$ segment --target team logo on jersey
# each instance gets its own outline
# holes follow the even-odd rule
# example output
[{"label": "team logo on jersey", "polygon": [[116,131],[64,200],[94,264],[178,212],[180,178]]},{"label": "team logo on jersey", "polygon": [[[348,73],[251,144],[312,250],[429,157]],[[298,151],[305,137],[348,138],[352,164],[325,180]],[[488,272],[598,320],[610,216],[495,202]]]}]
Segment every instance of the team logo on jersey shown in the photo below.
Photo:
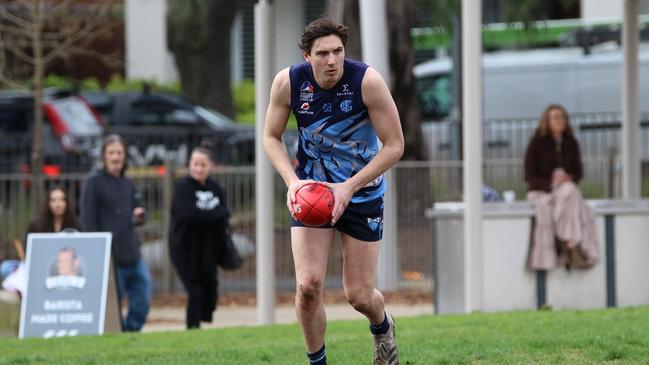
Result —
[{"label": "team logo on jersey", "polygon": [[322,108],[323,112],[328,113],[330,113],[332,110],[332,104],[330,103],[325,103]]},{"label": "team logo on jersey", "polygon": [[315,114],[311,111],[309,111],[310,107],[310,104],[306,102],[305,102],[301,104],[300,109],[296,110],[295,112],[299,114],[308,114],[310,115]]},{"label": "team logo on jersey", "polygon": [[352,101],[349,99],[342,101],[339,108],[344,112],[350,112],[352,109]]},{"label": "team logo on jersey", "polygon": [[300,91],[302,92],[306,92],[313,93],[314,91],[313,87],[310,83],[309,81],[304,81],[301,86]]},{"label": "team logo on jersey", "polygon": [[354,95],[354,92],[349,90],[349,84],[347,83],[343,84],[342,85],[342,90],[340,90],[337,92],[337,96],[349,96]]},{"label": "team logo on jersey", "polygon": [[308,81],[304,81],[301,86],[300,89],[300,100],[309,102],[313,101],[314,91],[314,89],[312,85]]},{"label": "team logo on jersey", "polygon": [[383,222],[383,218],[381,217],[377,217],[375,218],[367,218],[367,221],[368,225],[372,231],[376,231],[380,229],[382,229]]}]

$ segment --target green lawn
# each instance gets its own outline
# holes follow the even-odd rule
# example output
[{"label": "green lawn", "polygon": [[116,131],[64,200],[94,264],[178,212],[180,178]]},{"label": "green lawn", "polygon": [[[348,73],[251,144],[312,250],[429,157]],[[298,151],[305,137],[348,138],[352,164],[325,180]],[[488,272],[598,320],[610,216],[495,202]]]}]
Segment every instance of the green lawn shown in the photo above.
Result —
[{"label": "green lawn", "polygon": [[[397,318],[397,332],[401,364],[647,364],[649,357],[649,328],[646,324],[649,313],[649,307],[588,311],[549,311],[416,317],[412,318]],[[232,328],[184,332],[141,334],[109,335],[102,337],[83,337],[48,340],[0,340],[0,364],[299,364],[306,364],[302,340],[297,325],[278,325],[262,327]],[[371,339],[365,321],[334,321],[329,323],[327,341],[329,364],[371,364]]]}]

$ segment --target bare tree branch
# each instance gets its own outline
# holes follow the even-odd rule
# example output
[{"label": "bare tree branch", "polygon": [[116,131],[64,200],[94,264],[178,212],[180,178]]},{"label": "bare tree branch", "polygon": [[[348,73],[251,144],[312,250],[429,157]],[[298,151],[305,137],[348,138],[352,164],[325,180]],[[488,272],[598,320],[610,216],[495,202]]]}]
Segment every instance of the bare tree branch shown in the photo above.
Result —
[{"label": "bare tree branch", "polygon": [[11,34],[15,36],[30,37],[31,37],[32,33],[26,28],[22,28],[14,26],[4,24],[0,23],[0,33],[9,34]]},{"label": "bare tree branch", "polygon": [[69,50],[71,54],[89,56],[98,59],[110,67],[116,67],[123,66],[124,62],[121,58],[119,52],[114,52],[110,54],[105,54],[91,49],[85,48],[71,47]]},{"label": "bare tree branch", "polygon": [[10,88],[15,89],[27,89],[27,86],[4,76],[2,72],[2,69],[0,69],[0,83],[5,85]]},{"label": "bare tree branch", "polygon": [[[34,106],[33,140],[31,157],[32,187],[32,201],[36,207],[43,198],[44,180],[40,173],[43,162],[43,82],[46,72],[46,64],[56,58],[67,58],[76,54],[95,57],[108,65],[122,65],[117,53],[102,53],[89,48],[93,41],[100,37],[110,36],[114,30],[114,23],[111,18],[111,10],[120,0],[94,0],[94,2],[76,2],[72,0],[20,0],[10,2],[9,6],[0,6],[0,83],[15,88],[25,88],[21,83],[13,80],[12,76],[20,77],[21,71],[17,71],[19,67],[31,66],[27,68],[32,72],[30,88],[33,94]],[[7,71],[14,73],[8,76]],[[13,68],[8,71],[7,66]]]},{"label": "bare tree branch", "polygon": [[67,12],[65,13],[69,12],[69,8],[71,4],[74,0],[63,0],[48,10],[49,15],[53,17],[56,17],[60,15],[60,13]]},{"label": "bare tree branch", "polygon": [[70,47],[80,40],[89,38],[100,25],[104,22],[110,7],[106,6],[100,7],[98,15],[83,24],[83,27],[61,43],[60,46],[52,50],[44,56],[45,63],[51,62],[54,58],[62,56]]},{"label": "bare tree branch", "polygon": [[30,20],[26,20],[18,16],[13,14],[4,7],[0,5],[0,19],[4,18],[11,22],[20,28],[30,28],[32,24]]},{"label": "bare tree branch", "polygon": [[26,54],[23,50],[23,48],[29,46],[29,42],[22,42],[18,43],[14,41],[10,44],[4,46],[4,49],[12,54],[21,60],[33,66],[35,62],[34,58],[30,55]]},{"label": "bare tree branch", "polygon": [[0,35],[0,82],[6,85],[11,88],[17,88],[21,89],[25,86],[5,76],[6,60],[6,55],[4,51],[5,47],[4,40]]}]

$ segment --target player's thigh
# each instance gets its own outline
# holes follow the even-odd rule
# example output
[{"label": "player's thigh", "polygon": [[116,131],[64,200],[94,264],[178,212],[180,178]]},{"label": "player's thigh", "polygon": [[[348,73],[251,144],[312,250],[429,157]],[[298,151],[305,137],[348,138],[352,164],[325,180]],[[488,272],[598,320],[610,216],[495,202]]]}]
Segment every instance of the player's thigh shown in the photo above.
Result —
[{"label": "player's thigh", "polygon": [[322,228],[298,227],[291,227],[291,242],[296,274],[296,279],[299,283],[305,280],[316,280],[323,281],[326,274],[326,270],[328,257],[334,236],[334,229]]},{"label": "player's thigh", "polygon": [[374,286],[374,277],[377,267],[380,241],[368,242],[357,239],[347,234],[341,233],[342,240],[344,264],[343,271],[343,283],[346,291],[351,290],[373,290]]}]

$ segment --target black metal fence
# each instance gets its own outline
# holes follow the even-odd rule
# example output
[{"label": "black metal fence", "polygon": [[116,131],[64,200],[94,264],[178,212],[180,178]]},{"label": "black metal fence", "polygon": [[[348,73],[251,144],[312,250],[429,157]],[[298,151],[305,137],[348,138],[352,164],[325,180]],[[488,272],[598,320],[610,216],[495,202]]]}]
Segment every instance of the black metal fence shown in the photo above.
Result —
[{"label": "black metal fence", "polygon": [[[462,163],[458,161],[426,161],[414,162],[402,161],[395,167],[395,179],[397,187],[397,214],[399,267],[402,274],[402,285],[422,285],[430,289],[430,274],[432,269],[431,228],[423,212],[437,201],[461,200]],[[142,250],[154,276],[155,289],[158,293],[181,290],[169,261],[166,243],[172,186],[175,178],[187,172],[183,169],[166,168],[166,171],[131,171],[130,175],[142,193],[149,218],[148,223],[137,229],[143,243]],[[30,197],[30,185],[29,174],[1,174],[0,182],[0,260],[16,256],[11,241],[16,238],[24,240],[26,228],[32,215]],[[232,212],[231,224],[235,233],[255,242],[255,183],[256,177],[253,166],[220,167],[214,177],[224,186],[227,196],[227,203]],[[275,263],[278,288],[289,290],[294,286],[294,275],[289,232],[289,216],[285,206],[285,187],[279,176],[275,176]],[[484,171],[485,183],[500,191],[515,190],[519,199],[525,199],[525,187],[522,181],[522,161],[518,159],[504,160],[486,160]],[[610,197],[619,175],[614,170],[612,176],[609,161],[605,158],[584,160],[586,173],[582,186],[585,195],[590,198]],[[256,275],[256,261],[254,255],[238,270],[221,273],[221,286],[224,291],[251,291],[255,289]],[[67,189],[73,205],[77,205],[82,182],[86,174],[78,173],[48,177],[46,185],[61,185]],[[334,245],[329,263],[327,285],[340,288],[342,274],[340,245]]]},{"label": "black metal fence", "polygon": [[[399,263],[404,285],[429,283],[432,260],[430,226],[423,213],[436,201],[456,201],[462,198],[462,166],[456,146],[459,128],[450,122],[423,125],[431,154],[429,161],[402,161],[395,168],[397,199],[397,214]],[[176,168],[171,165],[184,166],[190,146],[186,145],[185,150],[156,149],[165,143],[146,137],[135,145],[154,146],[149,150],[128,151],[133,165],[129,172],[141,191],[149,214],[149,222],[138,230],[143,242],[143,251],[155,277],[155,287],[158,292],[167,292],[181,289],[167,258],[166,239],[172,186],[175,178],[185,173],[184,168]],[[619,114],[572,115],[572,126],[583,150],[585,176],[580,186],[586,198],[613,198],[619,196],[620,167],[618,158],[611,146],[616,147],[619,143]],[[536,124],[536,120],[487,120],[484,125],[485,157],[483,168],[485,183],[498,191],[513,190],[519,200],[525,199],[522,159],[527,142]],[[33,215],[30,197],[30,175],[18,171],[1,170],[0,175],[0,260],[16,256],[11,240],[24,239],[26,226]],[[255,166],[220,165],[215,175],[227,192],[227,203],[233,214],[231,223],[236,233],[255,242]],[[285,207],[285,188],[280,178],[275,175],[275,265],[279,288],[292,289],[294,276],[289,233],[289,216]],[[240,270],[222,273],[221,287],[226,291],[254,290],[256,261],[252,256]],[[46,185],[60,184],[68,190],[73,206],[77,206],[82,182],[88,170],[78,173],[67,173],[63,169],[46,175]],[[329,263],[327,286],[340,286],[342,270],[340,246],[334,245]],[[3,157],[7,163],[24,160],[29,155],[30,143],[16,139],[13,144],[16,152]],[[649,114],[642,116],[641,143],[643,161],[649,161]],[[649,195],[649,164],[642,163],[642,195]],[[143,158],[147,164],[137,164],[134,158]],[[166,166],[151,167],[162,161],[166,161]],[[253,153],[248,149],[241,153]],[[294,139],[289,145],[294,148]]]},{"label": "black metal fence", "polygon": [[[621,117],[620,113],[591,113],[587,114],[570,114],[570,122],[574,133],[580,145],[583,158],[599,158],[609,155],[611,148],[620,151],[620,135]],[[537,119],[486,119],[483,124],[483,155],[485,159],[520,159],[524,154],[528,143],[538,123]],[[448,121],[423,123],[422,129],[428,149],[429,159],[434,160],[461,160],[461,124],[456,120],[446,120]],[[649,113],[643,113],[640,117],[640,154],[643,159],[649,159]]]}]

